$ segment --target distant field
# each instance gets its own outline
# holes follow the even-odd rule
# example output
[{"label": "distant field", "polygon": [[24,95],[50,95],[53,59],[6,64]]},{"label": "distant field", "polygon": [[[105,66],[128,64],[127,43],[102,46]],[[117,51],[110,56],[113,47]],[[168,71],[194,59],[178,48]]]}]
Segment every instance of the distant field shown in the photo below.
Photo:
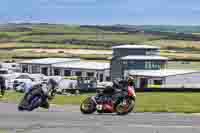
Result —
[{"label": "distant field", "polygon": [[175,60],[179,59],[177,60],[186,60],[191,61],[195,60],[200,61],[200,53],[188,53],[190,52],[185,53],[181,52],[181,53],[176,52],[174,53],[166,52],[162,52],[161,55],[164,56],[165,56],[171,59]]},{"label": "distant field", "polygon": [[192,41],[176,40],[164,40],[160,39],[162,40],[157,40],[146,42],[144,43],[147,44],[148,44],[161,47],[163,49],[179,50],[192,51],[199,51],[200,49],[200,41]]},{"label": "distant field", "polygon": [[0,32],[0,37],[3,33],[4,34],[11,37],[17,37],[29,34],[31,32]]},{"label": "distant field", "polygon": [[105,48],[102,46],[98,46],[86,45],[76,44],[78,45],[74,44],[56,44],[50,43],[52,44],[46,43],[19,43],[14,42],[10,43],[0,43],[0,49],[31,49],[38,48],[53,49],[108,49],[110,48]]},{"label": "distant field", "polygon": [[[79,45],[73,44],[63,44],[43,43],[1,43],[0,45],[0,49],[1,53],[0,54],[0,58],[27,58],[52,57],[61,57],[76,56],[84,58],[88,58],[97,59],[99,58],[107,60],[108,57],[111,57],[112,53],[111,48],[98,45],[94,46],[95,45],[85,45],[77,44]],[[161,50],[161,55],[164,56],[168,57],[171,59],[179,59],[183,60],[187,59],[188,60],[200,60],[200,53],[197,51],[187,51],[165,50]]]},{"label": "distant field", "polygon": [[45,50],[40,52],[36,52],[31,50],[24,51],[12,50],[0,50],[0,58],[1,60],[18,59],[25,59],[42,58],[70,58],[70,57],[74,58],[78,58],[92,60],[105,60],[103,61],[109,60],[107,59],[111,57],[111,55],[103,54],[95,54],[87,53],[83,54],[73,53],[71,50],[71,54],[69,50],[69,52],[65,52],[62,50],[58,51],[58,53],[53,52],[51,53],[45,52]]},{"label": "distant field", "polygon": [[94,50],[90,49],[48,49],[44,48],[46,49],[38,48],[34,48],[32,49],[16,49],[12,51],[17,52],[30,52],[28,51],[35,53],[47,53],[51,54],[52,52],[52,54],[59,53],[63,53],[73,55],[110,55],[110,56],[112,55],[112,51],[110,50],[104,50],[98,49]]},{"label": "distant field", "polygon": [[52,43],[50,42],[62,43],[68,40],[72,40],[72,39],[76,40],[93,41],[110,41],[118,43],[141,43],[147,41],[156,40],[154,39],[159,39],[160,37],[148,35],[140,34],[125,35],[121,34],[117,35],[111,35],[113,34],[108,35],[98,34],[99,35],[93,34],[89,34],[91,35],[85,34],[84,33],[79,35],[74,34],[68,35],[41,35],[25,36],[17,38],[16,41],[25,42],[38,42],[36,43],[43,42],[47,42]]},{"label": "distant field", "polygon": [[54,24],[50,25],[39,25],[35,24],[29,27],[33,29],[32,32],[33,33],[94,33],[98,32],[109,33],[113,33],[110,31],[105,31],[98,29],[87,28],[83,28],[79,26],[75,25],[52,25]]},{"label": "distant field", "polygon": [[174,40],[155,40],[153,41],[149,41],[144,43],[148,45],[159,46],[162,50],[161,55],[164,56],[166,56],[172,59],[187,60],[200,60],[200,51],[199,53],[200,47],[200,41],[192,41]]},{"label": "distant field", "polygon": [[173,62],[169,62],[167,68],[172,69],[185,69],[183,70],[187,69],[192,70],[190,69],[195,70],[199,70],[200,72],[200,62],[189,62],[185,63],[182,61],[177,61],[175,62],[174,60]]}]

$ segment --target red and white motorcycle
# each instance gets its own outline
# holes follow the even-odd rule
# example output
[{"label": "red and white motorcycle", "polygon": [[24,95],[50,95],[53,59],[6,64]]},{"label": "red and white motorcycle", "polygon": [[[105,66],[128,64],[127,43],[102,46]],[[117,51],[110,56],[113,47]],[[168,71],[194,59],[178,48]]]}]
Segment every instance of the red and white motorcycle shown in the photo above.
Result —
[{"label": "red and white motorcycle", "polygon": [[113,97],[108,97],[103,94],[102,93],[100,97],[98,93],[97,94],[96,96],[92,96],[88,97],[81,103],[80,108],[81,112],[84,114],[91,114],[95,112],[95,111],[99,113],[116,113],[119,115],[124,115],[130,113],[134,108],[136,97],[136,95],[135,90],[133,86],[128,86],[128,88],[120,91],[119,92],[115,92],[115,94],[113,94]]}]

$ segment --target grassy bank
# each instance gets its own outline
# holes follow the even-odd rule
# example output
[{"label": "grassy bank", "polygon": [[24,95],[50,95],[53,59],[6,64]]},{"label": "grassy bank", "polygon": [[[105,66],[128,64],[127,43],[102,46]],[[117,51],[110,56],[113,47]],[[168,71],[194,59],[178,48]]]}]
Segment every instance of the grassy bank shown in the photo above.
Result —
[{"label": "grassy bank", "polygon": [[[136,110],[138,112],[170,112],[189,113],[199,113],[200,111],[200,104],[199,99],[200,101],[199,93],[137,93],[137,97]],[[87,97],[89,95],[87,94],[83,94],[85,95],[75,96],[63,96],[59,95],[50,103],[61,105],[71,104],[75,105],[79,105],[83,99]],[[7,93],[4,98],[1,99],[1,101],[5,102],[9,102],[18,103],[20,100],[22,96],[22,94],[20,93]]]}]

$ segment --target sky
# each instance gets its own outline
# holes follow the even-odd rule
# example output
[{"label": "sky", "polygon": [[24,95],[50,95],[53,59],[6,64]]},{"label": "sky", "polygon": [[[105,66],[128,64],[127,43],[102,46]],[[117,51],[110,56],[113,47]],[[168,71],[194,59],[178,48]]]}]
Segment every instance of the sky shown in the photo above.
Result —
[{"label": "sky", "polygon": [[17,22],[36,22],[49,23],[72,24],[97,24],[106,25],[119,24],[142,25],[200,25],[200,0],[1,0],[0,9],[0,23]]}]

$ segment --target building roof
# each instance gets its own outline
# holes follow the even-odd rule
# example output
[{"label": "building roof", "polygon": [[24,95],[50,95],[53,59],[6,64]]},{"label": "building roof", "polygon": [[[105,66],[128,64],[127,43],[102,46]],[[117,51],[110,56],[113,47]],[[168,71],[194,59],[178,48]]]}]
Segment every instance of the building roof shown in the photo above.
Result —
[{"label": "building roof", "polygon": [[126,71],[126,74],[131,75],[140,76],[155,77],[165,77],[177,75],[187,74],[189,73],[200,72],[200,71],[192,70],[187,70],[171,69],[163,69],[159,70],[132,70]]},{"label": "building roof", "polygon": [[27,64],[43,64],[48,65],[60,63],[68,62],[73,61],[79,60],[81,59],[73,58],[45,58],[41,59],[37,59],[22,61],[20,63],[24,64],[22,63]]},{"label": "building roof", "polygon": [[122,48],[129,49],[159,49],[159,47],[148,45],[122,45],[118,46],[115,46],[111,48],[114,49],[124,49]]},{"label": "building roof", "polygon": [[151,56],[153,55],[149,56],[144,56],[132,55],[128,55],[130,56],[121,57],[121,60],[168,60],[168,58],[167,57],[157,56]]},{"label": "building roof", "polygon": [[78,69],[82,69],[97,70],[102,70],[109,69],[110,67],[110,63],[97,62],[81,61],[76,61],[78,62],[66,63],[62,63],[53,65],[53,67],[60,68],[70,68],[75,69],[73,68]]}]

